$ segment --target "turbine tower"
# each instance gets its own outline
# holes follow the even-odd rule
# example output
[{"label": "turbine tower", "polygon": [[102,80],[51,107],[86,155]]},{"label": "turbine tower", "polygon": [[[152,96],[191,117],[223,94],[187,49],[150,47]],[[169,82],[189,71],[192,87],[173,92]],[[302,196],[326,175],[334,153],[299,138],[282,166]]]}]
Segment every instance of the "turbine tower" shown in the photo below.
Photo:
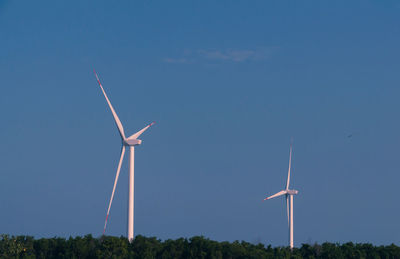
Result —
[{"label": "turbine tower", "polygon": [[288,174],[286,185],[285,189],[275,194],[264,199],[264,201],[267,200],[280,196],[285,195],[286,201],[287,212],[289,231],[289,243],[290,249],[293,249],[294,245],[293,240],[293,196],[298,194],[298,191],[289,189],[290,179],[291,164],[292,152],[292,145],[290,145],[289,165]]},{"label": "turbine tower", "polygon": [[97,81],[102,91],[110,109],[114,118],[117,127],[122,141],[121,152],[116,174],[113,188],[107,212],[104,226],[103,235],[104,235],[106,228],[109,214],[115,191],[118,180],[119,175],[125,152],[125,148],[128,147],[130,152],[129,159],[130,163],[129,170],[129,190],[128,213],[128,224],[127,235],[130,242],[133,240],[134,236],[134,150],[135,146],[140,145],[142,141],[138,137],[151,126],[155,123],[153,122],[145,127],[141,130],[126,138],[124,131],[123,126],[116,113],[101,84],[96,72],[94,71]]}]

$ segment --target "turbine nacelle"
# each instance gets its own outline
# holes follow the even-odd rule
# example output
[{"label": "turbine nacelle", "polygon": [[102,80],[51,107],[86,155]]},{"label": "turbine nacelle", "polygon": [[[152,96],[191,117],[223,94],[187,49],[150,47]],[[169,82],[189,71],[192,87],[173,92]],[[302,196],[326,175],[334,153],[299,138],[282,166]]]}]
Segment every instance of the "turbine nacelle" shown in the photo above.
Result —
[{"label": "turbine nacelle", "polygon": [[124,141],[123,139],[123,144],[126,146],[133,146],[140,145],[142,142],[142,140],[138,139],[125,139]]},{"label": "turbine nacelle", "polygon": [[286,190],[286,194],[289,195],[297,195],[298,193],[298,191],[296,190]]}]

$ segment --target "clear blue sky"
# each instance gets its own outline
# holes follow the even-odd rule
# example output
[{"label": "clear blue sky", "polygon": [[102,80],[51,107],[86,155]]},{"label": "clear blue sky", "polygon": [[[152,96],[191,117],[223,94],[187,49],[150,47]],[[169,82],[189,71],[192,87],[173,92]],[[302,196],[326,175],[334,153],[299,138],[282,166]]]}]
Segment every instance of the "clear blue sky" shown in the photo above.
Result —
[{"label": "clear blue sky", "polygon": [[[398,166],[400,69],[400,5],[398,1],[207,1],[65,1],[0,1],[0,144],[0,233],[46,237],[92,234],[97,237],[101,234],[119,155],[120,141],[113,119],[92,72],[95,67],[128,135],[154,120],[158,123],[142,136],[143,144],[136,149],[135,192],[135,233],[164,239],[202,235],[217,240],[242,240],[279,245],[287,245],[287,223],[284,198],[263,202],[263,198],[284,188],[287,172],[290,137],[294,138],[292,187],[300,190],[294,201],[296,245],[307,242],[371,242],[377,244],[400,243],[398,188],[400,177]],[[128,163],[126,159],[109,219],[108,235],[126,235]]]}]

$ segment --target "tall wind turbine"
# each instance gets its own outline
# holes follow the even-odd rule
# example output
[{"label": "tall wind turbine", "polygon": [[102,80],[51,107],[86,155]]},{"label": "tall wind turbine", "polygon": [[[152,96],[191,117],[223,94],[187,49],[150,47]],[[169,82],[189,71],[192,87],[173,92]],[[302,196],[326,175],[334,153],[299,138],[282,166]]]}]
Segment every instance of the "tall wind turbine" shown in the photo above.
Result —
[{"label": "tall wind turbine", "polygon": [[293,196],[298,194],[298,191],[289,189],[290,179],[291,164],[292,152],[292,145],[290,145],[289,167],[288,171],[288,175],[285,189],[275,194],[264,199],[264,200],[268,200],[279,196],[285,195],[286,201],[287,211],[289,230],[289,245],[292,250],[294,245],[293,242]]},{"label": "tall wind turbine", "polygon": [[122,142],[120,159],[118,165],[115,179],[113,189],[109,203],[104,227],[103,234],[104,235],[110,210],[118,180],[119,175],[125,152],[125,148],[129,147],[130,154],[129,159],[130,163],[129,172],[129,190],[128,213],[128,227],[127,232],[128,240],[132,241],[134,237],[134,147],[141,144],[142,140],[138,139],[139,136],[151,126],[155,123],[153,122],[145,127],[141,130],[126,138],[124,131],[123,126],[116,113],[101,84],[96,72],[94,71],[97,81],[102,91],[110,109],[114,118],[115,122],[120,134]]}]

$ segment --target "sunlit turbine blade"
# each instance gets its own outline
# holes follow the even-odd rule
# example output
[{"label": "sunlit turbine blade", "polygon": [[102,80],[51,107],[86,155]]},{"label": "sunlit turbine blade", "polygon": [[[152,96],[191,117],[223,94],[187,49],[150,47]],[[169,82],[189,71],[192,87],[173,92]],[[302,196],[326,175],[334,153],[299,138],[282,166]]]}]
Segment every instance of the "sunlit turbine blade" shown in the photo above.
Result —
[{"label": "sunlit turbine blade", "polygon": [[290,179],[291,163],[292,151],[292,143],[290,146],[290,153],[289,162],[288,175],[287,179],[286,190],[288,190],[289,189]]},{"label": "sunlit turbine blade", "polygon": [[289,223],[289,195],[286,195],[286,199],[287,213],[288,222],[288,226],[290,226]]},{"label": "sunlit turbine blade", "polygon": [[94,72],[99,85],[100,86],[103,93],[105,97],[111,111],[113,115],[115,122],[117,126],[122,139],[126,139],[125,138],[124,130],[122,124],[117,115],[113,107],[106,94],[105,90],[104,90],[96,72],[95,73],[95,69]]},{"label": "sunlit turbine blade", "polygon": [[128,140],[136,139],[144,132],[150,127],[154,124],[156,123],[154,122],[152,122],[141,130],[135,133],[128,138]]},{"label": "sunlit turbine blade", "polygon": [[124,156],[125,151],[125,147],[123,144],[121,151],[120,159],[118,165],[115,179],[112,193],[109,204],[106,217],[103,233],[103,235],[104,235],[106,228],[108,218],[110,210],[114,195],[117,184],[120,171]]},{"label": "sunlit turbine blade", "polygon": [[265,200],[271,199],[285,194],[288,192],[285,190],[283,190],[275,194],[264,199]]}]

